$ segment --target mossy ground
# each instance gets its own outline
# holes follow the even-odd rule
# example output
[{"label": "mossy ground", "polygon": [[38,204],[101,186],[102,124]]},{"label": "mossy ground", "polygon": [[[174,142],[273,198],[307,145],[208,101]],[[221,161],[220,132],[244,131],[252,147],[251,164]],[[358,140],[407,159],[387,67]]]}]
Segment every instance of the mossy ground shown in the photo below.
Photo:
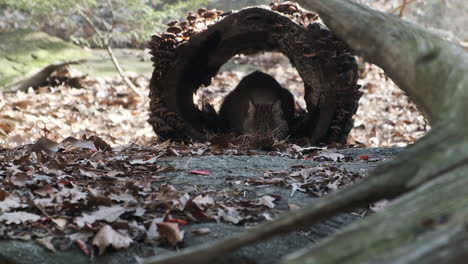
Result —
[{"label": "mossy ground", "polygon": [[55,63],[84,59],[90,57],[90,52],[63,41],[58,38],[50,36],[45,33],[27,30],[17,30],[19,31],[0,33],[0,65],[3,65],[0,69],[0,87],[5,87],[19,80],[26,78],[35,72],[48,65]]}]

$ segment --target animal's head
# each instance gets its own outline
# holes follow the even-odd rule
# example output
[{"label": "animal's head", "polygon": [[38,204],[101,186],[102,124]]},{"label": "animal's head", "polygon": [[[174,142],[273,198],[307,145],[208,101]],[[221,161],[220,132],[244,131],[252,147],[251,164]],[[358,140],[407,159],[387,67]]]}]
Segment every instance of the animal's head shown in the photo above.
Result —
[{"label": "animal's head", "polygon": [[277,138],[283,138],[287,136],[288,132],[288,124],[284,117],[280,100],[276,100],[273,104],[256,104],[251,100],[249,100],[249,105],[246,118],[243,125],[243,130],[248,133],[254,134],[265,135],[271,135]]}]

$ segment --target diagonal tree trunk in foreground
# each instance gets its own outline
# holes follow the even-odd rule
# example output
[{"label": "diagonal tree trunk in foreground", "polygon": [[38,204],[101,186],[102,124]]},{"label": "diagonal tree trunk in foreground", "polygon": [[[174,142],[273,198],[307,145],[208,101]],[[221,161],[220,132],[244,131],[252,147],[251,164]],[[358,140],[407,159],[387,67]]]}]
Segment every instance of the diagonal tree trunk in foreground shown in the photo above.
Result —
[{"label": "diagonal tree trunk in foreground", "polygon": [[397,158],[376,169],[363,181],[323,198],[315,200],[308,207],[287,213],[275,220],[258,226],[236,236],[185,250],[173,255],[154,260],[145,263],[208,263],[230,251],[283,232],[293,231],[300,225],[311,225],[331,216],[374,201],[398,197],[388,208],[359,222],[341,233],[327,239],[315,247],[288,257],[283,263],[466,263],[468,243],[468,196],[465,190],[468,172],[468,109],[465,105],[468,93],[468,52],[455,44],[442,40],[418,27],[393,16],[381,13],[346,0],[305,0],[299,2],[309,9],[317,12],[331,30],[368,61],[380,66],[412,99],[429,120],[433,128],[426,136],[400,154]]}]

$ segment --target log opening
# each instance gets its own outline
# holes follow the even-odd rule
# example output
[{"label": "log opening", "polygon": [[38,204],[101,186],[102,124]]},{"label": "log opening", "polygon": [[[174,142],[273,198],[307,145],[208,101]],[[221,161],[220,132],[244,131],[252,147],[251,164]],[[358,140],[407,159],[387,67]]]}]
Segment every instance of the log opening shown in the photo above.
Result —
[{"label": "log opening", "polygon": [[[209,86],[212,78],[217,74],[222,65],[238,54],[249,54],[267,51],[278,51],[285,55],[296,69],[304,82],[305,100],[307,107],[307,114],[298,117],[291,131],[293,137],[307,137],[310,143],[330,143],[334,142],[345,143],[347,136],[353,125],[352,115],[356,112],[361,93],[357,84],[357,63],[346,44],[331,33],[324,25],[317,21],[317,17],[294,4],[288,9],[282,9],[284,14],[262,7],[252,7],[228,14],[217,11],[199,10],[198,14],[190,13],[187,22],[171,22],[167,33],[154,36],[150,44],[155,68],[150,85],[150,115],[149,122],[160,137],[172,139],[194,138],[202,140],[205,136],[205,131],[216,132],[220,131],[220,121],[212,106],[208,105],[202,111],[193,104],[193,94],[202,86]],[[278,6],[273,5],[273,9],[279,11]]]}]

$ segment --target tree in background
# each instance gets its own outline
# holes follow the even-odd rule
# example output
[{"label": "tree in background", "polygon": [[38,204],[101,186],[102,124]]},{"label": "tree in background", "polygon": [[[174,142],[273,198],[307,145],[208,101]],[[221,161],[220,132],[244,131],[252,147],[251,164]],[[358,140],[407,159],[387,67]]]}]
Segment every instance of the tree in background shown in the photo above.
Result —
[{"label": "tree in background", "polygon": [[152,33],[160,31],[164,26],[164,22],[168,19],[185,15],[187,11],[197,8],[202,5],[206,5],[208,0],[181,0],[175,1],[161,0],[60,0],[0,0],[0,6],[22,10],[30,15],[29,26],[42,29],[50,33],[50,29],[58,30],[63,34],[52,34],[68,40],[72,40],[78,44],[106,49],[116,69],[132,93],[137,93],[134,85],[125,75],[112,50],[116,39],[126,41],[128,46],[137,47],[145,46]]},{"label": "tree in background", "polygon": [[196,10],[202,6],[206,6],[210,0],[82,0],[0,0],[0,7],[23,11],[29,18],[27,23],[21,26],[44,30],[65,40],[71,40],[77,44],[95,47],[102,47],[104,43],[82,14],[86,15],[102,33],[111,33],[113,41],[112,45],[120,47],[143,47],[153,34],[163,29],[165,23],[171,19],[184,18],[188,11]]}]

